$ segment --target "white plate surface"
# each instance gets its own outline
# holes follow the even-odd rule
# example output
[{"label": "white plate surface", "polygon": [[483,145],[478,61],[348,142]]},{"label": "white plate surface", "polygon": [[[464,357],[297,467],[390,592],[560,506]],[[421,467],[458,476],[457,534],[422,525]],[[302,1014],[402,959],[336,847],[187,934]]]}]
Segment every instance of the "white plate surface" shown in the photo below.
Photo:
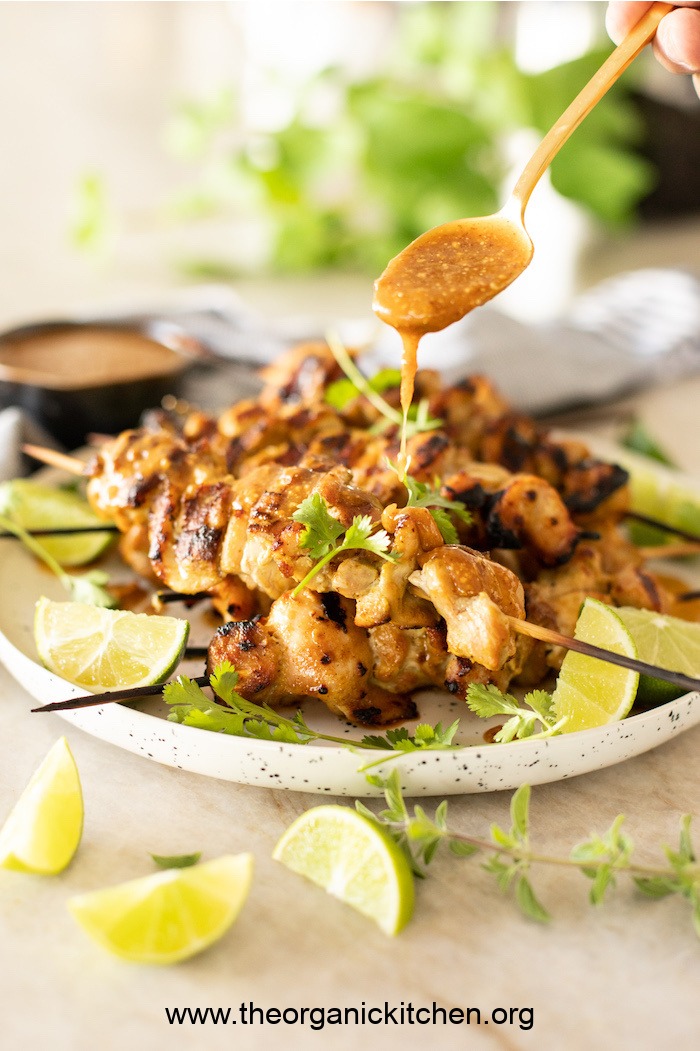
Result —
[{"label": "white plate surface", "polygon": [[[416,697],[423,721],[448,723],[460,718],[459,743],[465,746],[455,751],[416,752],[391,761],[377,772],[398,766],[406,793],[415,796],[472,793],[514,789],[522,783],[538,784],[556,781],[613,765],[660,745],[700,721],[700,694],[689,694],[663,706],[602,728],[543,740],[526,740],[504,745],[486,745],[483,731],[500,720],[481,721],[448,695],[430,691]],[[86,710],[62,713],[62,717],[85,732],[159,763],[239,783],[332,795],[367,796],[379,794],[359,768],[378,757],[376,752],[320,744],[288,745],[217,734],[167,721],[162,703],[155,699],[136,706],[112,703]],[[58,582],[14,540],[0,540],[0,658],[14,676],[41,705],[82,693],[38,664],[33,638],[34,603],[43,593],[60,602],[68,598]],[[339,721],[318,703],[304,709],[312,726],[337,736],[358,737],[358,730]],[[194,618],[191,643],[206,644],[207,627]],[[673,571],[688,578],[689,583],[698,587],[698,573],[673,567]],[[125,570],[114,556],[104,566],[124,578]],[[200,674],[201,664],[182,667],[190,674]],[[686,479],[686,483],[700,494],[700,483]]]}]

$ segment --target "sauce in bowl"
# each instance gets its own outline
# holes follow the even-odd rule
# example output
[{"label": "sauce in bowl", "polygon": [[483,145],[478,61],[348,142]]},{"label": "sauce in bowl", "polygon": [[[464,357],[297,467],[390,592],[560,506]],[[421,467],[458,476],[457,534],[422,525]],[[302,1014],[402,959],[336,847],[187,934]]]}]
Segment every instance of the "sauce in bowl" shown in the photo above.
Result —
[{"label": "sauce in bowl", "polygon": [[21,407],[56,438],[70,448],[81,445],[89,432],[115,433],[138,424],[143,412],[159,404],[167,393],[179,394],[180,378],[196,357],[196,342],[179,332],[179,343],[190,353],[181,353],[150,335],[147,321],[141,329],[138,324],[60,321],[34,324],[14,329],[0,336],[0,409],[11,406]]},{"label": "sauce in bowl", "polygon": [[177,374],[187,365],[186,358],[135,329],[86,325],[68,325],[24,330],[0,339],[0,379],[18,383],[28,383],[55,390],[82,389]]}]

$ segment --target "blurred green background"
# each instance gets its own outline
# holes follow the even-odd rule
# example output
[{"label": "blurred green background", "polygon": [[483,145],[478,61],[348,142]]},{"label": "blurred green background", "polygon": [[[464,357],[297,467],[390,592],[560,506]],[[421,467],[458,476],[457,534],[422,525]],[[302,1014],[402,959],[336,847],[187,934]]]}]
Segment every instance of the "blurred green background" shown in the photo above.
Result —
[{"label": "blurred green background", "polygon": [[[580,56],[535,73],[523,68],[516,55],[519,5],[494,2],[428,3],[371,4],[390,8],[393,22],[387,48],[375,69],[358,73],[339,61],[284,82],[284,71],[265,68],[265,55],[248,50],[246,62],[259,65],[259,91],[285,91],[285,103],[272,128],[246,114],[241,82],[177,102],[164,127],[163,147],[181,167],[181,183],[175,194],[148,202],[154,220],[184,225],[214,218],[258,217],[265,232],[266,250],[248,263],[226,253],[182,255],[174,263],[190,277],[225,278],[257,266],[285,274],[331,267],[377,274],[389,258],[428,227],[461,216],[487,214],[499,208],[513,162],[513,138],[525,129],[544,134],[608,54],[612,46],[603,33],[603,4],[593,5],[593,41]],[[551,186],[609,227],[629,223],[658,181],[657,168],[644,152],[649,131],[636,91],[643,71],[635,65],[593,111],[551,166]],[[73,235],[79,247],[100,249],[113,222],[127,221],[112,211],[109,170],[88,172],[81,180]],[[547,16],[552,4],[524,5],[542,10],[541,34],[554,33]],[[304,36],[289,40],[289,49],[304,50]]]}]

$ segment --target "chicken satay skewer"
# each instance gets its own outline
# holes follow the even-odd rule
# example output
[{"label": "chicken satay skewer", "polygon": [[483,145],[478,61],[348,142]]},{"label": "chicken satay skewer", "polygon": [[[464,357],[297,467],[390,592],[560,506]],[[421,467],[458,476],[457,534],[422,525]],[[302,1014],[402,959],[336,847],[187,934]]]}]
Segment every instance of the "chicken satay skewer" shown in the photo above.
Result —
[{"label": "chicken satay skewer", "polygon": [[[555,631],[509,616],[508,621],[512,629],[521,634],[575,651],[587,656],[620,666],[654,678],[658,678],[688,691],[700,691],[700,680],[647,663],[561,634]],[[106,703],[150,697],[163,689],[166,684],[159,686],[148,686],[84,696],[47,704],[31,710],[35,713],[72,710],[96,706]],[[192,679],[198,686],[208,685],[208,676]]]},{"label": "chicken satay skewer", "polygon": [[[116,525],[107,523],[84,526],[64,527],[37,529],[27,529],[23,531],[30,536],[41,537],[68,536],[101,532],[119,533],[120,531]],[[19,539],[15,534],[0,532],[0,539]]]}]

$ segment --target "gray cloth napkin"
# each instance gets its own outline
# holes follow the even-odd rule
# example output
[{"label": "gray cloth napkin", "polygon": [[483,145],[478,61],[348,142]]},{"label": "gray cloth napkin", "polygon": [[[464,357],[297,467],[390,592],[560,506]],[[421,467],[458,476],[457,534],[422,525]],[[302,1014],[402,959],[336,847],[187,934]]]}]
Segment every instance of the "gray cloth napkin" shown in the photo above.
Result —
[{"label": "gray cloth napkin", "polygon": [[[485,373],[518,408],[535,415],[614,399],[646,386],[668,383],[700,370],[700,278],[687,272],[648,269],[623,274],[607,280],[576,299],[564,316],[548,324],[528,325],[506,316],[493,306],[484,306],[445,331],[424,337],[418,363],[424,367],[440,368],[449,380],[469,372]],[[385,363],[396,360],[398,342],[388,330],[377,347],[377,359]]]},{"label": "gray cloth napkin", "polygon": [[[440,369],[449,381],[470,372],[485,373],[518,408],[537,414],[609,400],[649,385],[671,382],[700,370],[700,279],[693,274],[674,270],[644,270],[629,272],[607,280],[576,299],[564,316],[548,324],[528,325],[511,318],[492,305],[486,305],[447,330],[425,337],[419,355],[420,366]],[[189,373],[185,397],[207,410],[216,411],[229,402],[252,395],[260,386],[254,371],[298,339],[322,336],[312,321],[274,327],[248,310],[239,298],[226,286],[195,290],[161,310],[150,311],[165,336],[174,325],[191,334],[222,360],[195,368]],[[369,370],[399,363],[400,347],[396,333],[382,325],[348,322],[336,326],[347,342],[372,341],[361,362]],[[18,452],[22,441],[46,439],[15,407],[0,413],[0,479],[20,474],[24,465]],[[144,316],[124,311],[118,319]]]}]

